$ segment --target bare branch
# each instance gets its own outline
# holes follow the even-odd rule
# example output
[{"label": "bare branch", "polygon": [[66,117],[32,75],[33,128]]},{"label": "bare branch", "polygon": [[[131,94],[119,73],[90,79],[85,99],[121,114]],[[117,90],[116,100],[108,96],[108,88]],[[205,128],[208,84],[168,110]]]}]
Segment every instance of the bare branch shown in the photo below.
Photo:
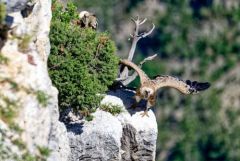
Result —
[{"label": "bare branch", "polygon": [[139,24],[140,20],[138,15],[136,18],[137,19],[131,18],[131,19],[134,23],[135,24],[135,28],[134,35],[132,36],[134,36],[138,35],[139,29]]},{"label": "bare branch", "polygon": [[147,20],[147,18],[143,19],[140,23],[139,21],[139,25],[140,25],[144,24]]},{"label": "bare branch", "polygon": [[[123,82],[121,83],[126,86],[127,85],[131,83],[132,81],[136,79],[137,75],[138,75],[136,71],[132,74],[132,75],[127,77],[124,79],[118,80]],[[154,54],[154,55],[148,57],[141,61],[138,66],[140,67],[138,68],[141,68],[143,64],[147,61],[153,60],[157,55],[158,54]]]},{"label": "bare branch", "polygon": [[[140,20],[138,15],[136,18],[137,19],[132,18],[130,19],[134,22],[135,26],[135,29],[134,34],[129,35],[132,37],[132,44],[128,54],[128,60],[131,61],[132,61],[134,55],[135,49],[136,51],[136,47],[138,40],[139,40],[137,36],[139,32],[139,24]],[[120,74],[120,78],[124,78],[128,76],[128,68],[126,67],[125,66],[123,70]]]},{"label": "bare branch", "polygon": [[141,68],[143,64],[147,61],[153,60],[157,55],[158,54],[154,54],[154,55],[148,57],[143,60],[139,63],[139,67]]},{"label": "bare branch", "polygon": [[120,78],[116,78],[115,81],[123,81],[127,79],[127,77],[123,78],[119,77]]},{"label": "bare branch", "polygon": [[[150,31],[141,33],[139,35],[139,26],[143,24],[147,21],[147,18],[145,18],[142,20],[141,21],[138,15],[136,18],[132,18],[130,19],[134,22],[135,26],[135,30],[133,34],[130,34],[131,38],[132,38],[132,42],[131,47],[128,54],[128,60],[131,61],[132,61],[132,60],[134,56],[134,51],[135,53],[137,43],[140,39],[145,37],[151,34],[153,31],[155,27],[154,23],[153,26]],[[126,67],[124,67],[122,71],[120,73],[120,78],[118,79],[123,79],[128,78],[128,68]]]},{"label": "bare branch", "polygon": [[[135,34],[133,35],[131,35],[133,39],[132,43],[128,56],[128,60],[131,61],[132,61],[134,54],[134,53],[136,49],[137,42],[142,38],[143,38],[151,34],[155,28],[155,26],[156,25],[152,24],[153,25],[150,31],[143,33],[142,33],[138,35],[139,24],[137,24],[135,30]],[[141,23],[143,22],[143,23],[148,19],[144,19]]]},{"label": "bare branch", "polygon": [[125,86],[129,84],[136,79],[137,75],[138,75],[137,72],[135,72],[130,76],[128,76],[128,78],[124,80],[122,80],[122,84]]},{"label": "bare branch", "polygon": [[138,35],[139,39],[144,38],[152,33],[155,28],[155,26],[156,25],[152,24],[153,25],[151,29],[152,30],[150,30],[147,32],[141,33],[143,34]]}]

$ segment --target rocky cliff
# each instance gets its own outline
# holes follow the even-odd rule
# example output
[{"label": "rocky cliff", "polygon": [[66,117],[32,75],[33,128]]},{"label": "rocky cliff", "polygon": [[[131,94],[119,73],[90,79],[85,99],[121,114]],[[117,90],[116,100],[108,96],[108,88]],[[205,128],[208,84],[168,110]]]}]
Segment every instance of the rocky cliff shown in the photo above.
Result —
[{"label": "rocky cliff", "polygon": [[[37,0],[30,4],[32,8],[27,15],[23,15],[28,6],[27,1],[7,1],[7,10],[8,18],[6,21],[12,20],[8,24],[7,39],[1,49],[1,59],[6,61],[1,61],[0,68],[0,102],[1,114],[0,131],[1,133],[0,138],[3,142],[1,149],[0,160],[12,160],[18,158],[24,160],[27,154],[34,156],[39,156],[39,147],[48,148],[51,152],[47,160],[67,160],[69,149],[65,126],[60,122],[58,120],[59,114],[58,112],[57,89],[53,87],[47,71],[47,59],[50,49],[50,45],[48,35],[50,29],[51,11],[51,0]],[[20,132],[18,133],[11,128],[11,125],[16,125]],[[20,146],[19,142],[21,142],[24,146]],[[13,119],[10,115],[14,115]]]},{"label": "rocky cliff", "polygon": [[69,161],[81,160],[84,161],[96,160],[111,161],[128,161],[132,160],[137,161],[151,161],[155,160],[157,133],[157,125],[154,113],[150,109],[149,113],[149,117],[143,117],[139,114],[143,112],[142,105],[134,110],[129,108],[133,102],[132,96],[135,95],[133,91],[120,89],[108,93],[101,102],[101,104],[110,106],[109,108],[116,106],[121,107],[122,112],[116,115],[111,114],[102,110],[97,110],[93,115],[93,120],[89,122],[87,121],[75,119],[70,111],[66,113],[63,119],[67,127],[71,150],[71,154],[69,156]]},{"label": "rocky cliff", "polygon": [[[157,125],[155,117],[152,111],[149,111],[149,117],[142,118],[139,113],[143,112],[138,108],[135,110],[127,109],[133,101],[132,98],[134,92],[122,89],[107,93],[101,104],[121,106],[122,110],[120,114],[114,115],[99,109],[93,115],[94,117],[92,121],[87,121],[80,118],[76,118],[72,115],[71,110],[65,112],[62,118],[63,123],[59,121],[58,99],[57,101],[58,90],[52,84],[47,72],[47,61],[50,50],[50,44],[48,36],[50,28],[51,12],[51,0],[37,0],[29,2],[23,0],[7,2],[7,17],[2,25],[6,27],[5,33],[7,37],[1,37],[0,70],[0,160],[25,160],[31,156],[32,158],[51,161],[99,160],[103,161],[124,160],[134,160],[138,161],[155,160],[155,154],[157,134]],[[48,150],[50,154],[46,154]]]}]

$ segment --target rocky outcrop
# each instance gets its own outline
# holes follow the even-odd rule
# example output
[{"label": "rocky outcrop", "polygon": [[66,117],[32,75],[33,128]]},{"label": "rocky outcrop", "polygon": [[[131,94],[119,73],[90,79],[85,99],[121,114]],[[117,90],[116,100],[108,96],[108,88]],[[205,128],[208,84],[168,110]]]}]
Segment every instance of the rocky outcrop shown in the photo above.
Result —
[{"label": "rocky outcrop", "polygon": [[[50,149],[51,153],[47,160],[66,161],[70,150],[68,145],[68,141],[64,124],[58,121],[59,116],[57,95],[58,95],[57,89],[53,87],[47,71],[47,60],[50,50],[50,45],[48,36],[50,28],[51,12],[51,0],[37,0],[32,2],[32,9],[24,17],[22,12],[26,7],[26,1],[7,1],[8,16],[12,18],[12,23],[9,29],[7,39],[0,52],[2,60],[0,64],[0,96],[0,107],[1,111],[10,113],[15,115],[10,124],[10,116],[1,115],[0,128],[1,133],[0,138],[3,142],[1,145],[0,150],[4,149],[13,149],[10,155],[5,157],[0,154],[0,160],[14,160],[15,155],[21,159],[21,155],[27,151],[32,155],[39,155],[39,147],[44,147]],[[18,133],[11,133],[12,129],[8,127],[13,122],[22,130]],[[13,144],[19,139],[26,147],[26,149],[21,149],[18,144]]]},{"label": "rocky outcrop", "polygon": [[85,161],[101,161],[132,161],[130,160],[139,161],[151,161],[155,160],[155,156],[157,133],[157,124],[156,119],[154,114],[150,109],[149,113],[149,117],[143,117],[139,114],[143,112],[143,110],[140,106],[136,110],[128,109],[133,101],[132,97],[134,92],[127,90],[121,90],[123,89],[108,93],[102,101],[101,104],[106,104],[110,106],[117,106],[122,107],[122,112],[115,116],[107,112],[101,110],[97,110],[93,115],[94,116],[93,120],[89,122],[87,121],[68,118],[66,117],[73,117],[69,111],[68,116],[65,116],[65,122],[67,127],[69,140],[70,140],[71,153],[69,156],[69,161],[74,161],[78,160]]}]

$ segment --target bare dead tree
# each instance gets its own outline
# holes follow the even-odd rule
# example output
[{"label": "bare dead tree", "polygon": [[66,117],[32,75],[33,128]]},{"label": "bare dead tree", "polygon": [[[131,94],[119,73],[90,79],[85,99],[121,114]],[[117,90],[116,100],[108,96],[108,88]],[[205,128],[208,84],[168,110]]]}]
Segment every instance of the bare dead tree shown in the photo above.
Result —
[{"label": "bare dead tree", "polygon": [[[147,20],[146,18],[142,20],[141,20],[138,15],[134,20],[134,18],[130,19],[134,22],[135,26],[135,30],[133,34],[130,34],[131,38],[132,38],[132,42],[131,47],[128,54],[128,58],[126,58],[130,61],[132,61],[136,49],[137,43],[140,39],[144,38],[151,34],[155,28],[155,26],[156,25],[152,24],[152,28],[148,31],[140,33],[139,34],[139,30],[140,26],[144,24]],[[133,81],[137,76],[137,73],[135,72],[131,75],[129,75],[129,72],[127,67],[125,67],[120,71],[119,78],[116,79],[116,81],[122,81],[120,82],[124,85],[127,85]],[[154,55],[146,58],[142,61],[140,62],[139,67],[141,68],[143,64],[147,61],[154,59],[157,55],[155,53]]]}]

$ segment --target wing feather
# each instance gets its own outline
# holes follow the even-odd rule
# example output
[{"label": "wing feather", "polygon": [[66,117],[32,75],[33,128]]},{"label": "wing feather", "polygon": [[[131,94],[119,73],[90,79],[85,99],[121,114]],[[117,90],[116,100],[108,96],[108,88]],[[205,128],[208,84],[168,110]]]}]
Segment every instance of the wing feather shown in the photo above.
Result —
[{"label": "wing feather", "polygon": [[120,63],[132,68],[133,69],[137,72],[140,78],[141,85],[142,84],[145,82],[150,80],[148,76],[143,72],[145,71],[141,71],[143,70],[137,66],[137,65],[130,61],[126,59],[122,60],[120,60]]},{"label": "wing feather", "polygon": [[210,83],[206,82],[201,82],[186,80],[188,81],[184,81],[176,77],[168,76],[158,76],[153,80],[152,80],[155,87],[157,89],[164,87],[169,87],[177,89],[179,91],[184,94],[190,94],[199,93],[197,92],[202,91],[208,89],[210,87]]}]

